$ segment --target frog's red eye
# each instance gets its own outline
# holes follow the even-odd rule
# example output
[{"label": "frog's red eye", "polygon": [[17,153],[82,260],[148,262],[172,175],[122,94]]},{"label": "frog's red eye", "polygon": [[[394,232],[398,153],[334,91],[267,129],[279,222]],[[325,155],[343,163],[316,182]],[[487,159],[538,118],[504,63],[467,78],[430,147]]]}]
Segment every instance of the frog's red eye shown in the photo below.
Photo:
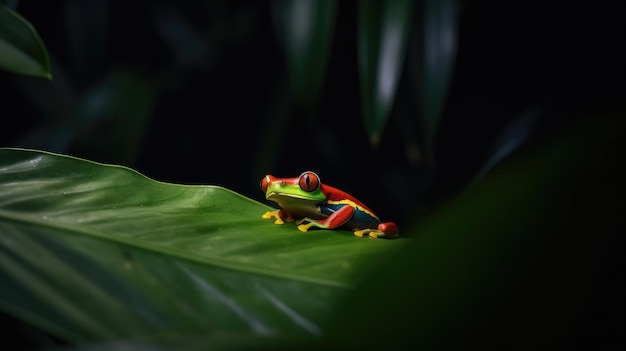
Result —
[{"label": "frog's red eye", "polygon": [[260,184],[261,190],[265,193],[267,190],[268,185],[270,181],[270,175],[266,175],[261,181]]},{"label": "frog's red eye", "polygon": [[312,192],[318,189],[320,185],[320,180],[318,175],[312,172],[308,171],[303,173],[302,173],[299,178],[299,185],[301,189],[307,192]]}]

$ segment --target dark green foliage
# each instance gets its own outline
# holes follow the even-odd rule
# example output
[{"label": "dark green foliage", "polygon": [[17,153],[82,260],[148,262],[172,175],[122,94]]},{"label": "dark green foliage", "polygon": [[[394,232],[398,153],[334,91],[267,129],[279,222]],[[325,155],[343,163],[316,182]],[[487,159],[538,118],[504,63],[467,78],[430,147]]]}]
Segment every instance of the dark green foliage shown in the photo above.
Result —
[{"label": "dark green foliage", "polygon": [[0,69],[4,69],[16,73],[42,77],[51,78],[49,58],[44,45],[37,33],[29,22],[15,12],[0,4]]}]

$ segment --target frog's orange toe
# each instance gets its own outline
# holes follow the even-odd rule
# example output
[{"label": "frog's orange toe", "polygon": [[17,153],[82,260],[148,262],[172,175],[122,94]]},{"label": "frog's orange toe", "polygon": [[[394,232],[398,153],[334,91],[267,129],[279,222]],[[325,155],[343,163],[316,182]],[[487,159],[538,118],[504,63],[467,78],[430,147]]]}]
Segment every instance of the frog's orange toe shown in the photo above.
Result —
[{"label": "frog's orange toe", "polygon": [[301,224],[297,226],[298,230],[300,230],[302,232],[307,232],[311,226],[310,222],[305,224]]},{"label": "frog's orange toe", "polygon": [[380,238],[385,237],[385,233],[375,230],[373,230],[367,235],[371,238],[376,239]]},{"label": "frog's orange toe", "polygon": [[354,231],[354,235],[358,237],[363,237],[363,235],[367,233],[368,230],[357,230],[359,231]]}]

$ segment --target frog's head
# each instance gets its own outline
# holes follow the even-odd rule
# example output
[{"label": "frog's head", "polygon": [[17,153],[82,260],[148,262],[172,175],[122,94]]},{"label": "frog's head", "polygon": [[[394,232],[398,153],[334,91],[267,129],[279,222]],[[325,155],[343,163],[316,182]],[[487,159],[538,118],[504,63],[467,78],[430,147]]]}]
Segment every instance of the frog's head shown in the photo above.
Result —
[{"label": "frog's head", "polygon": [[266,175],[261,181],[261,189],[265,193],[266,199],[276,202],[283,207],[282,204],[307,203],[317,203],[325,201],[327,197],[322,193],[320,177],[312,171],[306,171],[296,178],[277,178],[271,175]]}]

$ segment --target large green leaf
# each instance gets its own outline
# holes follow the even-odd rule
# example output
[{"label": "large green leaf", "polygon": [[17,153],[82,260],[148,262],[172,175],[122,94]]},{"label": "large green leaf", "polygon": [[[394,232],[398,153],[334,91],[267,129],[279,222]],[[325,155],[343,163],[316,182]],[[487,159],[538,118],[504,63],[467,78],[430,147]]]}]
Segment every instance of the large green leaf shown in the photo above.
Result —
[{"label": "large green leaf", "polygon": [[403,240],[390,241],[355,238],[351,232],[333,231],[300,232],[291,224],[278,226],[259,217],[268,207],[220,187],[172,185],[154,181],[124,167],[110,166],[43,152],[0,148],[0,309],[69,342],[98,342],[126,338],[147,338],[181,334],[222,338],[226,335],[316,335],[324,332],[322,323],[329,318],[338,298],[345,295],[369,267],[403,244]]},{"label": "large green leaf", "polygon": [[18,14],[0,3],[0,68],[17,73],[42,77],[51,78],[50,65],[48,55],[45,46],[34,28],[28,21]]}]

